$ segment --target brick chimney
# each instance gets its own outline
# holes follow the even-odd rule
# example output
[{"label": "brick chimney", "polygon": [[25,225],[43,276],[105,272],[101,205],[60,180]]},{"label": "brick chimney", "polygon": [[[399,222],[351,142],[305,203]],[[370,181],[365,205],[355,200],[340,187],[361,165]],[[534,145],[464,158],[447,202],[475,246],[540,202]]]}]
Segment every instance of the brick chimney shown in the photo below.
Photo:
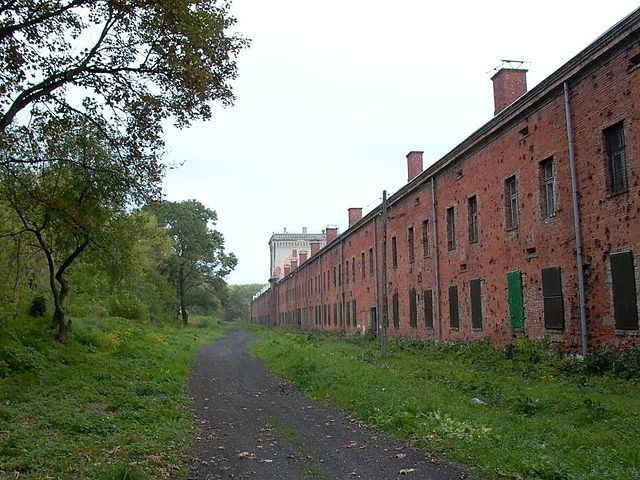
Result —
[{"label": "brick chimney", "polygon": [[357,222],[362,219],[362,208],[358,208],[354,207],[355,208],[349,208],[348,211],[348,223],[349,227],[353,226]]},{"label": "brick chimney", "polygon": [[291,272],[291,268],[290,265],[284,265],[284,276],[286,276]]},{"label": "brick chimney", "polygon": [[516,100],[527,92],[526,77],[527,70],[514,68],[501,68],[491,79],[493,83],[494,96],[495,116]]},{"label": "brick chimney", "polygon": [[337,238],[338,227],[327,227],[326,230],[326,242],[329,243]]},{"label": "brick chimney", "polygon": [[293,271],[298,267],[298,260],[296,259],[292,259],[290,263],[291,267],[290,266],[292,272]]},{"label": "brick chimney", "polygon": [[315,255],[320,249],[320,243],[318,242],[310,242],[311,256]]},{"label": "brick chimney", "polygon": [[299,261],[300,265],[301,265],[307,261],[308,257],[308,253],[305,251],[300,251],[299,254]]},{"label": "brick chimney", "polygon": [[407,161],[408,182],[409,182],[419,175],[423,170],[423,151],[411,151],[406,155]]}]

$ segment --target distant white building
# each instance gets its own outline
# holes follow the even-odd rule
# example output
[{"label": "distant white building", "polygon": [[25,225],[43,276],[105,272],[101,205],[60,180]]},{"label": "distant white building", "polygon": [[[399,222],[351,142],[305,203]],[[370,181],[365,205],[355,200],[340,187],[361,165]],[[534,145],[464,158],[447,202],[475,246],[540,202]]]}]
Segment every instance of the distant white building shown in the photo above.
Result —
[{"label": "distant white building", "polygon": [[283,233],[273,233],[269,241],[270,251],[270,277],[279,279],[285,276],[326,245],[327,239],[327,235],[324,230],[322,233],[308,233],[306,227],[303,227],[302,233],[289,233],[285,227]]}]

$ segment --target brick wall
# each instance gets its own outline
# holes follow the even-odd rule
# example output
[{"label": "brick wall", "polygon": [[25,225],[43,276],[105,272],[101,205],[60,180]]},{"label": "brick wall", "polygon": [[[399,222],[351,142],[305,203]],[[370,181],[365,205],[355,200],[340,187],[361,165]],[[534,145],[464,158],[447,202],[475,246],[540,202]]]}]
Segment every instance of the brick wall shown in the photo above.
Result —
[{"label": "brick wall", "polygon": [[[534,339],[547,337],[573,351],[581,350],[581,333],[576,244],[565,105],[564,82],[568,87],[574,139],[580,225],[583,242],[588,342],[591,347],[607,343],[622,349],[640,344],[639,328],[616,329],[610,255],[631,250],[635,257],[636,301],[640,306],[640,118],[637,112],[640,104],[640,40],[640,14],[637,10],[530,92],[517,100],[465,141],[389,198],[387,230],[387,276],[389,335],[446,340],[474,340],[485,338],[504,344],[516,335]],[[380,322],[382,311],[382,260],[383,230],[380,205],[256,300],[252,306],[254,320],[349,332],[371,328],[372,308]],[[605,129],[618,125],[623,126],[628,189],[613,195]],[[542,271],[551,272],[561,281],[554,287],[560,298],[544,298]],[[458,326],[452,326],[450,293],[457,288]],[[476,326],[472,325],[471,285],[479,285],[480,296],[476,301]],[[432,291],[432,325],[428,327],[423,292]],[[456,245],[452,244],[447,222],[448,212],[453,212]],[[545,327],[545,315],[556,308],[555,328]],[[554,188],[554,211],[547,215],[548,188]],[[428,224],[429,241],[426,256],[423,242],[423,222]],[[393,295],[397,295],[399,324],[394,326]],[[411,321],[410,299],[416,299],[416,324]],[[517,225],[509,225],[513,209],[517,210]],[[470,221],[470,208],[478,211],[474,222]],[[521,310],[522,325],[513,326]],[[375,269],[369,271],[371,252]],[[391,244],[396,241],[396,262]],[[545,185],[551,171],[553,182]],[[356,323],[352,322],[354,300]],[[409,245],[412,230],[413,254]],[[270,298],[279,299],[269,307]]]}]

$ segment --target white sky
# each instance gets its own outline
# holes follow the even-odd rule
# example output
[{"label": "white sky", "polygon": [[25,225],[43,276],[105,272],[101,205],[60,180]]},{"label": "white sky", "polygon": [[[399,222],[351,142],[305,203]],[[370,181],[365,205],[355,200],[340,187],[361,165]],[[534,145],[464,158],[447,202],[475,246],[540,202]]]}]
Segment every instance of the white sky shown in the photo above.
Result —
[{"label": "white sky", "polygon": [[341,233],[347,228],[347,208],[363,206],[365,214],[379,204],[383,188],[392,194],[406,182],[406,154],[412,150],[424,150],[425,169],[493,117],[492,70],[504,59],[528,60],[528,87],[533,87],[638,6],[637,0],[541,0],[526,3],[509,0],[460,1],[378,0],[326,0],[314,3],[301,0],[234,0],[232,12],[238,19],[237,30],[253,41],[250,48],[242,53],[238,61],[239,75],[234,83],[235,105],[226,109],[216,106],[213,121],[196,124],[186,131],[167,131],[168,161],[185,165],[168,173],[164,186],[168,200],[196,199],[219,213],[218,229],[225,235],[226,249],[238,255],[238,266],[228,279],[229,283],[267,283],[269,272],[269,237],[286,226],[289,232],[300,232],[304,225],[313,233],[335,224]]}]

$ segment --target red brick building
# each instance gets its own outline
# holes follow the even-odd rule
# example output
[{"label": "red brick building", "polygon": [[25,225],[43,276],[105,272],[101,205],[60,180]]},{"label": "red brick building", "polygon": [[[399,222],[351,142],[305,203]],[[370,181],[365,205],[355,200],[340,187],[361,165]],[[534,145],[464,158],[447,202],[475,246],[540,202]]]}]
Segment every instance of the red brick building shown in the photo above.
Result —
[{"label": "red brick building", "polygon": [[407,154],[408,184],[363,218],[361,209],[349,209],[349,228],[254,300],[251,317],[257,322],[342,331],[379,329],[386,305],[389,335],[444,340],[473,340],[487,337],[500,344],[519,334],[535,340],[547,336],[574,352],[605,343],[621,348],[640,344],[638,285],[640,275],[640,8],[621,21],[537,86],[526,92],[526,70],[503,68],[493,76],[496,116],[423,172],[421,151]]}]

